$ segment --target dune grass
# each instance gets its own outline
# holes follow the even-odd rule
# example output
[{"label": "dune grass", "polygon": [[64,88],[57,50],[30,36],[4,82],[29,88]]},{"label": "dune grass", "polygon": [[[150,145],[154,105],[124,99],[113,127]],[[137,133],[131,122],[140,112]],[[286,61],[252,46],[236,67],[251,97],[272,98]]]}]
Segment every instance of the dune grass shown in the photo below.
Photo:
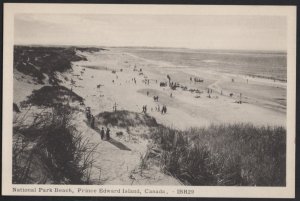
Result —
[{"label": "dune grass", "polygon": [[139,113],[127,111],[128,110],[117,110],[119,111],[111,112],[103,112],[97,115],[96,117],[98,121],[98,123],[106,125],[110,124],[112,126],[127,127],[132,126],[136,126],[138,125],[151,127],[158,126],[156,119],[147,115]]},{"label": "dune grass", "polygon": [[169,128],[161,127],[153,134],[152,138],[158,144],[162,151],[160,157],[160,161],[163,171],[176,177],[187,185],[194,185],[247,186],[285,186],[286,158],[286,131],[284,127],[255,126],[251,124],[232,124],[230,125],[214,125],[204,128],[192,128],[186,131],[179,131]]},{"label": "dune grass", "polygon": [[57,104],[63,103],[68,101],[72,101],[72,102],[76,101],[81,102],[83,101],[83,98],[64,86],[44,86],[38,90],[34,90],[31,95],[27,97],[27,100],[23,101],[20,105],[25,106],[29,104],[33,105],[42,106],[46,106],[51,107]]},{"label": "dune grass", "polygon": [[45,79],[45,73],[49,78],[50,84],[56,84],[60,81],[56,78],[55,73],[56,71],[63,72],[71,68],[71,62],[75,61],[86,60],[86,58],[76,55],[75,47],[53,47],[31,46],[14,46],[14,68],[25,75],[29,75],[37,79],[37,83],[44,84],[43,79]]},{"label": "dune grass", "polygon": [[70,122],[72,111],[70,107],[60,105],[53,108],[52,112],[38,115],[32,124],[28,126],[22,124],[22,122],[15,125],[14,129],[13,158],[13,183],[20,184],[43,183],[66,184],[84,184],[89,183],[89,179],[90,171],[94,161],[92,158],[93,153],[97,145],[91,143],[80,134]]}]

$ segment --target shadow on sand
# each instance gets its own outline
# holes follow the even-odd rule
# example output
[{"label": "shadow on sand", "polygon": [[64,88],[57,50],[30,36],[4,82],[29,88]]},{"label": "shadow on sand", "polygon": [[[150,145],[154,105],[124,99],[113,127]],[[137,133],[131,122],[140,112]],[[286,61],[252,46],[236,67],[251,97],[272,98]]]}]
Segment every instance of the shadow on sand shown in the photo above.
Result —
[{"label": "shadow on sand", "polygon": [[131,151],[131,149],[127,147],[127,146],[120,142],[115,140],[116,139],[111,138],[108,140],[106,141],[117,147],[121,150],[124,150]]}]

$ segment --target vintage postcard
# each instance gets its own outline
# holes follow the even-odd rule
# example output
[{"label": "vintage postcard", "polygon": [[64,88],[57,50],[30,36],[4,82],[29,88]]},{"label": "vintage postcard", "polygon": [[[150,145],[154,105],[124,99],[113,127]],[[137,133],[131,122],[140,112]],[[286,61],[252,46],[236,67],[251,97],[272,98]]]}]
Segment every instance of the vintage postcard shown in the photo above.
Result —
[{"label": "vintage postcard", "polygon": [[3,195],[159,197],[234,197],[291,198],[295,196],[295,115],[296,63],[296,6],[235,6],[167,5],[45,4],[4,4],[3,125],[3,146],[2,189]]}]

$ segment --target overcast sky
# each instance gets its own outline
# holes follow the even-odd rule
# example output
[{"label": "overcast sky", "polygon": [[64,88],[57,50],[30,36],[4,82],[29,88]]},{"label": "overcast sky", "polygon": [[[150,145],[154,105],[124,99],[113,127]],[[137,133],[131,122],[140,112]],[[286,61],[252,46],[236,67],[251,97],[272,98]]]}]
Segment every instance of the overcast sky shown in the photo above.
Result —
[{"label": "overcast sky", "polygon": [[84,45],[107,46],[146,46],[198,48],[201,49],[233,49],[256,50],[286,50],[287,42],[286,18],[277,16],[217,16],[183,15],[78,15],[36,14],[32,15],[28,14],[19,14],[15,16],[15,44],[37,44],[60,45]]}]

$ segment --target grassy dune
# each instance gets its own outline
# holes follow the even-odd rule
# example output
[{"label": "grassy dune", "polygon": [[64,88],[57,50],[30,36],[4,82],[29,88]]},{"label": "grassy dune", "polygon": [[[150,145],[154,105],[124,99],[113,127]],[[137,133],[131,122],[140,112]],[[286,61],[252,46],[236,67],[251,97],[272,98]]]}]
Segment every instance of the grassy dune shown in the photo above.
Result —
[{"label": "grassy dune", "polygon": [[188,185],[222,185],[231,186],[235,185],[268,186],[285,186],[286,138],[286,130],[282,127],[259,127],[248,124],[233,124],[231,125],[212,125],[206,128],[194,128],[182,132],[168,128],[160,127],[152,137],[159,145],[162,151],[160,158],[160,162],[164,171],[176,177],[184,183]]},{"label": "grassy dune", "polygon": [[97,145],[90,142],[82,136],[70,122],[70,120],[73,109],[67,106],[57,105],[49,112],[44,112],[37,115],[34,121],[31,125],[27,125],[19,120],[14,124],[13,133],[14,131],[13,154],[13,183],[19,184],[40,183],[71,184],[84,184],[89,183],[89,172],[93,162],[92,155]]},{"label": "grassy dune", "polygon": [[50,84],[56,84],[60,81],[55,77],[55,72],[63,72],[71,68],[71,62],[76,61],[85,60],[85,58],[76,55],[75,48],[71,47],[46,47],[24,46],[14,46],[14,68],[23,74],[33,76],[31,77],[36,78],[38,83],[43,84],[43,80],[46,78],[45,75],[49,77]]},{"label": "grassy dune", "polygon": [[27,100],[26,100],[21,103],[22,105],[26,105],[30,104],[40,106],[49,106],[49,107],[66,102],[69,100],[73,102],[75,101],[80,102],[84,101],[82,100],[84,99],[72,91],[63,86],[44,86],[38,90],[34,90],[31,95],[27,97]]}]

